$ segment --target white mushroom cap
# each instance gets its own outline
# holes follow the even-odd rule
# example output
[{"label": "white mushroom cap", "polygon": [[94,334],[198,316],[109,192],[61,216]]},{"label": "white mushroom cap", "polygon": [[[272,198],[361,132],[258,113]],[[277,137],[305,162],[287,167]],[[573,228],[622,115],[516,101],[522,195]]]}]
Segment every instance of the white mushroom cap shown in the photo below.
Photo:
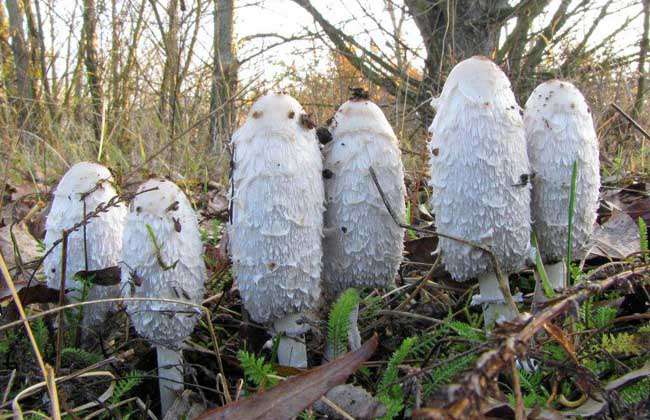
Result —
[{"label": "white mushroom cap", "polygon": [[[111,183],[113,179],[108,169],[98,164],[87,162],[81,162],[72,166],[60,181],[55,190],[52,204],[46,223],[45,247],[48,251],[54,242],[61,238],[62,231],[70,228],[84,219],[84,203],[81,199],[85,194],[86,215],[94,211],[100,203],[106,203],[117,194]],[[86,243],[88,262],[88,270],[96,270],[117,265],[121,255],[123,226],[127,211],[124,205],[120,204],[90,220],[86,227]],[[81,299],[83,285],[74,278],[75,273],[86,269],[84,248],[83,227],[68,235],[66,270],[66,289],[70,290],[67,296],[77,299]],[[61,254],[60,243],[45,259],[43,265],[48,287],[60,288]],[[93,326],[103,321],[107,313],[116,306],[112,303],[89,305],[84,308],[84,325]],[[87,300],[119,297],[119,286],[96,286],[87,291]]]},{"label": "white mushroom cap", "polygon": [[[432,196],[431,203],[435,214],[437,230],[442,233],[490,246],[498,260],[503,271],[507,273],[522,267],[529,252],[530,224],[530,186],[521,179],[530,173],[523,125],[520,110],[506,76],[494,63],[483,57],[473,57],[460,63],[451,71],[440,98],[436,101],[437,112],[429,131],[431,138],[429,143]],[[453,240],[441,238],[438,244],[446,267],[455,280],[464,280],[493,271],[488,255],[484,252]]]},{"label": "white mushroom cap", "polygon": [[[200,303],[204,293],[206,270],[203,258],[203,247],[200,236],[196,214],[184,193],[170,180],[152,179],[141,185],[137,191],[154,190],[137,195],[131,204],[124,233],[122,276],[122,296],[127,297],[163,298]],[[153,342],[172,348],[177,347],[191,333],[200,316],[200,311],[192,306],[157,301],[127,302],[127,310],[138,333]],[[162,261],[158,260],[154,244],[147,228],[147,224],[154,233]]]},{"label": "white mushroom cap", "polygon": [[255,322],[271,322],[315,307],[320,296],[320,280],[322,249],[321,241],[323,221],[322,216],[324,199],[321,155],[313,127],[305,122],[305,112],[296,100],[285,94],[271,94],[260,98],[253,106],[245,123],[233,135],[232,142],[235,148],[233,179],[234,187],[232,223],[229,227],[229,234],[234,273],[245,307]]},{"label": "white mushroom cap", "polygon": [[362,287],[369,286],[388,287],[392,286],[402,258],[404,230],[393,221],[374,184],[369,171],[370,165],[374,168],[380,184],[397,216],[403,220],[405,216],[405,192],[403,166],[397,138],[380,108],[371,101],[363,99],[353,99],[340,106],[330,126],[333,140],[324,147],[325,169],[331,171],[331,177],[325,181],[327,208],[325,215],[326,233],[324,243],[324,286],[330,295],[334,295],[350,287]]},{"label": "white mushroom cap", "polygon": [[533,92],[527,101],[524,120],[526,129],[528,148],[532,169],[535,174],[533,181],[532,212],[540,252],[545,262],[553,263],[561,260],[566,254],[568,231],[568,212],[573,162],[577,160],[578,164],[574,218],[573,238],[574,254],[585,247],[592,232],[597,214],[599,189],[600,185],[598,141],[589,107],[579,90],[569,82],[554,80],[540,84]]}]

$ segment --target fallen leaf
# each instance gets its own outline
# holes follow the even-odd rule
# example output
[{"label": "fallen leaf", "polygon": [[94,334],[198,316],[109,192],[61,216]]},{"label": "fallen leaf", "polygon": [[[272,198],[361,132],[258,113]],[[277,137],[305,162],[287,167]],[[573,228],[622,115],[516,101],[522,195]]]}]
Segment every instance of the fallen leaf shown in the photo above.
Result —
[{"label": "fallen leaf", "polygon": [[226,419],[231,420],[274,419],[287,419],[292,418],[311,405],[333,387],[342,383],[365,361],[374,353],[378,344],[378,338],[376,334],[357,351],[348,353],[342,357],[326,364],[289,379],[269,390],[257,393],[249,397],[206,412],[198,418],[203,419]]},{"label": "fallen leaf", "polygon": [[112,286],[120,284],[121,276],[121,270],[119,266],[113,266],[97,270],[80,271],[75,274],[75,276],[85,279],[91,280],[94,285],[107,286]]},{"label": "fallen leaf", "polygon": [[[23,307],[27,307],[29,305],[39,303],[56,303],[59,299],[59,289],[50,288],[43,284],[39,284],[29,287],[23,287],[17,292]],[[7,307],[4,319],[7,322],[16,321],[19,317],[18,310],[13,301]],[[5,295],[4,291],[5,287],[2,294]]]},{"label": "fallen leaf", "polygon": [[623,259],[629,255],[640,251],[640,241],[637,222],[626,213],[615,211],[607,222],[602,225],[597,225],[594,230],[590,243],[586,249],[589,250],[589,255],[617,259]]},{"label": "fallen leaf", "polygon": [[[16,257],[18,252],[20,256],[21,263],[25,263],[33,261],[39,258],[40,254],[37,248],[37,241],[29,232],[24,224],[20,223],[14,225],[12,230],[10,226],[0,227],[0,251],[8,267],[12,270],[17,264]],[[16,249],[14,247],[14,240],[15,241]]]}]

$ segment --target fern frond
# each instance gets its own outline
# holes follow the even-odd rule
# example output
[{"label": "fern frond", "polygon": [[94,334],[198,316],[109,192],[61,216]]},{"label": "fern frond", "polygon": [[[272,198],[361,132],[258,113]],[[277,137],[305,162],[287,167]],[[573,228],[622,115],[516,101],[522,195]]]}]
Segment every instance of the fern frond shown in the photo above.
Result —
[{"label": "fern frond", "polygon": [[455,332],[461,337],[471,341],[476,341],[481,342],[485,341],[485,337],[482,331],[471,326],[463,322],[455,320],[451,320],[446,323],[446,326]]},{"label": "fern frond", "polygon": [[330,349],[332,358],[335,358],[345,353],[348,348],[348,333],[350,326],[350,315],[359,303],[359,294],[355,289],[351,288],[341,294],[331,309],[328,322],[328,345]]},{"label": "fern frond", "polygon": [[112,404],[118,403],[121,399],[142,382],[142,378],[144,377],[144,373],[138,370],[134,370],[129,372],[126,376],[119,379],[116,384],[114,392],[111,398]]},{"label": "fern frond", "polygon": [[617,310],[618,309],[606,306],[601,306],[594,311],[593,318],[594,327],[599,329],[607,327],[614,319],[617,313]]},{"label": "fern frond", "polygon": [[85,366],[91,365],[100,361],[102,358],[99,354],[91,353],[83,349],[71,347],[62,349],[61,354],[63,362],[67,365],[74,363]]},{"label": "fern frond", "polygon": [[246,380],[260,388],[267,388],[276,385],[278,381],[276,372],[271,364],[266,362],[263,357],[257,357],[252,354],[242,350],[237,353],[237,357],[243,369]]},{"label": "fern frond", "polygon": [[417,337],[411,337],[403,340],[399,348],[393,354],[389,360],[385,371],[383,374],[377,390],[377,398],[385,405],[387,410],[383,419],[391,419],[398,415],[403,408],[404,398],[403,391],[401,385],[397,383],[399,372],[399,365],[402,364],[411,352],[417,341]]}]

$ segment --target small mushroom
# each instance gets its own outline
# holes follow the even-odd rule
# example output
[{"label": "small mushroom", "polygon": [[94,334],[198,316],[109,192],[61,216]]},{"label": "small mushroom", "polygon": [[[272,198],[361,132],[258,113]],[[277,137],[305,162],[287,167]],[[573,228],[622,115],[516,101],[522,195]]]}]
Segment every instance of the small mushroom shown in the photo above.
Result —
[{"label": "small mushroom", "polygon": [[[321,294],[320,283],[322,248],[321,242],[324,198],[321,155],[314,128],[301,123],[301,118],[287,119],[288,112],[293,112],[297,115],[306,115],[300,104],[289,95],[270,94],[262,97],[254,103],[246,121],[233,135],[235,169],[232,174],[231,221],[229,228],[230,249],[233,262],[233,271],[245,307],[254,321],[269,325],[272,333],[279,334],[278,360],[282,366],[307,367],[307,357],[303,334],[310,328],[300,320],[311,310],[316,308]],[[256,119],[251,117],[255,112],[264,116]]]},{"label": "small mushroom", "polygon": [[[84,203],[86,215],[93,213],[100,204],[105,204],[117,195],[116,190],[111,184],[113,177],[107,168],[96,163],[82,162],[72,166],[62,178],[53,193],[54,198],[46,222],[45,249],[50,249],[55,241],[61,238],[63,230],[70,228],[84,219]],[[117,265],[121,255],[123,227],[127,212],[126,206],[119,204],[108,209],[89,220],[86,226],[86,240],[84,244],[84,228],[80,228],[68,235],[66,262],[66,286],[68,297],[79,300],[83,296],[84,284],[75,279],[75,273],[82,271],[93,271]],[[44,260],[44,271],[49,287],[59,289],[61,278],[61,245],[59,244]],[[99,325],[110,311],[116,307],[113,302],[83,306],[83,326],[90,327]],[[119,297],[119,285],[107,286],[91,285],[85,295],[87,300],[93,300]]]},{"label": "small mushroom", "polygon": [[598,141],[589,107],[580,91],[570,82],[551,80],[540,85],[533,91],[526,104],[524,120],[527,138],[528,152],[535,177],[532,181],[532,213],[540,254],[544,263],[548,264],[545,268],[552,287],[558,291],[564,288],[567,274],[565,261],[568,237],[568,214],[573,162],[577,161],[576,197],[573,218],[573,251],[574,255],[585,248],[592,233],[597,214],[599,190],[600,186]]},{"label": "small mushroom", "polygon": [[[325,190],[328,198],[325,221],[323,285],[328,300],[332,300],[340,293],[350,287],[369,287],[392,288],[402,257],[404,230],[394,222],[372,180],[369,168],[373,167],[379,182],[398,218],[404,219],[406,211],[404,198],[405,194],[404,173],[398,141],[389,123],[380,108],[368,99],[367,92],[356,89],[353,93],[353,97],[339,108],[330,127],[333,140],[324,146],[324,167],[337,175],[325,180]],[[351,315],[349,338],[351,350],[360,348],[361,340],[357,324],[358,306]]]},{"label": "small mushroom", "polygon": [[[457,64],[447,78],[441,96],[433,101],[437,113],[429,129],[431,139],[429,143],[430,157],[431,186],[432,192],[431,204],[435,213],[437,231],[447,235],[488,246],[496,258],[503,273],[507,274],[522,267],[529,253],[530,223],[530,185],[519,185],[521,174],[530,174],[523,123],[508,79],[498,66],[485,57],[473,57]],[[512,319],[516,314],[515,310],[506,304],[488,253],[482,250],[449,238],[440,238],[439,247],[445,267],[455,280],[462,281],[478,277],[481,294],[473,301],[483,304],[485,324],[488,328],[496,321]]]},{"label": "small mushroom", "polygon": [[[132,207],[141,209],[129,213],[124,231],[122,259],[122,293],[124,297],[173,299],[199,304],[203,296],[206,273],[197,217],[184,193],[171,181],[151,179],[140,186]],[[183,388],[183,361],[180,347],[184,339],[191,334],[200,316],[200,311],[195,306],[151,300],[147,301],[127,301],[127,311],[137,332],[157,346],[159,385],[163,417]],[[183,227],[179,232],[176,228],[177,223]]]}]

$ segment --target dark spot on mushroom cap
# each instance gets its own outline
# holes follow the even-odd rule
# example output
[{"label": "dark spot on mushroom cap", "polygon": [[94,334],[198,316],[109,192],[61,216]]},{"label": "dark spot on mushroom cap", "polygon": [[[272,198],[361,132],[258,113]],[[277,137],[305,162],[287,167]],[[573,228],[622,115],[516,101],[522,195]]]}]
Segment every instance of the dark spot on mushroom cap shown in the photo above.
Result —
[{"label": "dark spot on mushroom cap", "polygon": [[278,265],[274,262],[269,262],[268,264],[267,262],[267,266],[270,270],[274,270],[277,266]]},{"label": "dark spot on mushroom cap", "polygon": [[352,101],[357,101],[368,100],[369,98],[369,92],[362,87],[351,87],[350,89],[351,95],[349,99]]},{"label": "dark spot on mushroom cap", "polygon": [[439,154],[439,148],[433,148],[435,149],[431,149],[433,150],[431,151],[434,156],[438,156]]},{"label": "dark spot on mushroom cap", "polygon": [[334,174],[331,170],[327,169],[324,169],[322,172],[323,177],[326,179],[331,179],[334,175]]},{"label": "dark spot on mushroom cap", "polygon": [[176,232],[180,233],[181,231],[182,226],[181,225],[179,219],[171,217],[174,223],[174,228]]},{"label": "dark spot on mushroom cap", "polygon": [[342,228],[341,226],[341,229],[343,233],[347,233],[347,228],[343,226]]},{"label": "dark spot on mushroom cap", "polygon": [[300,119],[300,125],[309,130],[313,129],[317,126],[316,125],[311,118],[311,114],[301,114]]},{"label": "dark spot on mushroom cap", "polygon": [[53,267],[51,270],[52,273],[55,273],[56,271],[55,267],[54,269]]},{"label": "dark spot on mushroom cap", "polygon": [[137,206],[135,209],[137,213],[140,213],[142,209],[141,208],[140,206]]},{"label": "dark spot on mushroom cap", "polygon": [[263,114],[261,111],[254,111],[252,115],[253,118],[256,119],[260,118]]},{"label": "dark spot on mushroom cap", "polygon": [[325,144],[329,143],[332,139],[332,135],[329,130],[325,127],[319,127],[316,131],[316,135],[318,139],[321,144]]},{"label": "dark spot on mushroom cap", "polygon": [[291,119],[293,119],[295,115],[295,112],[294,111],[290,111],[288,114],[288,118]]}]

